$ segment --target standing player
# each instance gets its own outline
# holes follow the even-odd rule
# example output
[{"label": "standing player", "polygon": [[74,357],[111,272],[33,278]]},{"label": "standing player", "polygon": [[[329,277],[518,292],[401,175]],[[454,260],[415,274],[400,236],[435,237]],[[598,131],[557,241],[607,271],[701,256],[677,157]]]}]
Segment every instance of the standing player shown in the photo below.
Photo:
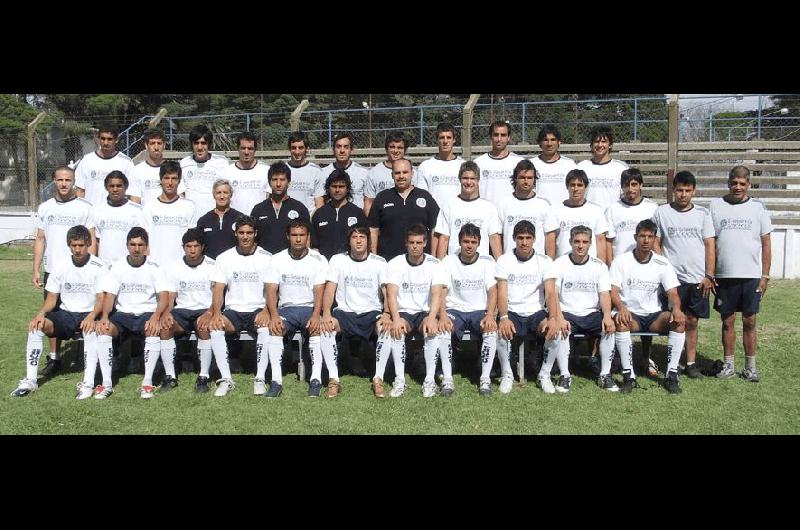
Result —
[{"label": "standing player", "polygon": [[627,164],[610,156],[614,140],[612,130],[606,126],[598,126],[591,130],[589,136],[591,152],[591,158],[577,164],[577,168],[585,171],[589,181],[587,199],[596,204],[604,211],[618,200],[621,194],[620,181],[622,171],[628,168]]},{"label": "standing player", "polygon": [[198,125],[190,131],[189,138],[192,145],[192,154],[183,158],[180,162],[186,189],[185,198],[194,202],[196,211],[200,213],[207,212],[213,208],[215,203],[212,193],[212,184],[219,179],[224,178],[230,162],[225,156],[214,154],[209,151],[213,148],[213,132],[204,125]]},{"label": "standing player", "polygon": [[745,354],[745,367],[740,376],[749,381],[756,382],[760,381],[760,374],[756,365],[757,345],[756,321],[761,301],[766,292],[771,264],[771,236],[772,227],[769,213],[763,203],[748,196],[750,185],[750,172],[745,166],[736,166],[729,172],[728,183],[729,193],[721,198],[713,199],[709,207],[714,225],[716,240],[716,280],[718,285],[716,290],[715,309],[720,313],[722,321],[722,337],[724,356],[724,369],[716,376],[727,379],[735,376],[734,357],[736,336],[735,327],[737,311],[742,313],[743,343]]},{"label": "standing player", "polygon": [[654,251],[662,253],[675,269],[679,282],[678,291],[681,301],[681,307],[686,317],[686,338],[685,342],[686,354],[686,375],[691,378],[703,378],[702,374],[696,365],[698,336],[697,331],[700,318],[708,319],[710,314],[708,296],[714,290],[715,262],[716,254],[713,223],[709,209],[692,203],[696,188],[696,180],[693,174],[687,171],[681,171],[673,178],[674,201],[658,207],[653,216],[659,234],[655,240]]},{"label": "standing player", "polygon": [[104,182],[108,197],[106,201],[92,206],[92,223],[96,230],[98,250],[97,254],[107,266],[127,255],[126,237],[132,227],[145,227],[145,220],[142,206],[130,200],[126,196],[129,181],[123,172],[115,170],[107,175]]},{"label": "standing player", "polygon": [[559,152],[562,139],[561,133],[555,125],[547,124],[542,127],[537,136],[537,142],[542,151],[540,155],[531,159],[535,167],[537,178],[536,187],[537,195],[553,204],[558,204],[568,199],[569,195],[564,185],[565,179],[568,172],[577,167],[573,159],[562,155]]},{"label": "standing player", "polygon": [[310,217],[308,211],[304,204],[288,195],[288,190],[292,180],[292,173],[288,165],[282,162],[278,162],[270,166],[268,173],[271,190],[270,197],[255,206],[250,214],[257,223],[257,229],[259,233],[258,245],[273,254],[288,248],[288,242],[285,236],[286,229],[292,221],[300,219],[310,222]]},{"label": "standing player", "polygon": [[[615,338],[616,348],[620,355],[624,378],[622,392],[627,393],[638,386],[633,369],[631,331],[649,331],[661,333],[669,330],[668,347],[668,368],[663,384],[669,393],[680,393],[678,370],[680,356],[685,340],[685,319],[677,289],[679,283],[673,267],[665,258],[652,251],[658,227],[647,218],[636,226],[636,250],[618,256],[611,265],[610,272],[612,302],[617,311],[615,318],[616,331]],[[658,294],[659,286],[663,287],[669,299],[671,311],[662,311]]]},{"label": "standing player", "polygon": [[290,154],[288,164],[291,169],[292,183],[289,190],[289,196],[303,203],[311,214],[316,208],[314,198],[314,194],[317,189],[321,167],[315,163],[307,160],[309,146],[307,137],[304,132],[292,132],[288,139],[288,146]]},{"label": "standing player", "polygon": [[333,150],[335,161],[327,166],[321,169],[314,192],[315,207],[319,208],[323,206],[325,198],[324,184],[328,176],[336,169],[345,170],[351,178],[353,199],[353,203],[360,208],[364,208],[364,193],[369,170],[355,161],[351,159],[354,146],[354,141],[351,133],[343,132],[335,135]]},{"label": "standing player", "polygon": [[499,204],[512,195],[506,183],[513,173],[515,167],[524,158],[508,150],[508,145],[511,139],[509,124],[504,121],[496,121],[489,126],[491,145],[491,150],[473,160],[480,167],[480,193],[482,197],[495,205]]},{"label": "standing player", "polygon": [[203,231],[205,236],[205,254],[214,259],[223,252],[236,246],[236,239],[234,225],[237,220],[246,214],[231,207],[231,200],[233,193],[233,189],[228,181],[223,178],[215,182],[212,189],[216,205],[213,210],[202,215],[197,221],[197,228]]},{"label": "standing player", "polygon": [[[131,200],[144,206],[149,202],[154,200],[161,195],[162,191],[160,179],[160,167],[164,161],[163,154],[167,139],[165,134],[157,129],[148,129],[145,133],[143,139],[145,145],[146,155],[145,160],[135,165],[130,179],[130,185],[128,191]],[[177,193],[182,196],[186,190],[182,180],[178,187]]]},{"label": "standing player", "polygon": [[106,193],[103,182],[105,178],[111,171],[116,170],[122,171],[129,178],[133,173],[134,165],[130,158],[116,149],[118,134],[116,127],[108,125],[102,125],[98,130],[95,139],[99,149],[84,156],[75,167],[75,182],[78,196],[84,198],[94,206],[105,201]]},{"label": "standing player", "polygon": [[268,180],[268,173],[269,165],[255,159],[257,138],[253,132],[247,131],[237,135],[239,159],[234,163],[228,166],[224,178],[230,182],[232,189],[231,206],[234,210],[250,213],[255,205],[265,200],[270,190]]},{"label": "standing player", "polygon": [[184,199],[178,196],[177,189],[182,177],[181,166],[175,161],[165,161],[159,170],[162,188],[162,193],[156,200],[148,202],[143,211],[146,228],[151,235],[150,258],[164,267],[168,267],[183,256],[183,252],[180,242],[182,236],[187,229],[196,225],[196,205],[188,199]]},{"label": "standing player", "polygon": [[653,215],[658,205],[650,199],[642,197],[643,176],[638,168],[630,168],[624,170],[621,175],[621,181],[622,197],[606,209],[605,214],[608,226],[606,263],[610,265],[614,257],[633,250],[636,246],[635,233],[635,227],[641,220],[650,219]]},{"label": "standing player", "polygon": [[[406,336],[419,331],[424,337],[424,355],[426,367],[426,376],[422,389],[423,397],[433,397],[437,389],[434,377],[438,346],[439,323],[437,319],[444,296],[443,289],[447,284],[447,275],[439,260],[425,253],[427,231],[423,225],[412,225],[406,232],[407,253],[394,258],[388,263],[387,282],[387,302],[392,324],[391,333],[391,352],[393,356],[396,376],[390,393],[390,397],[401,397],[405,390],[405,368]],[[442,359],[444,369],[448,370],[450,361],[445,355]],[[383,379],[383,372],[376,371],[376,377]]]},{"label": "standing player", "polygon": [[[538,192],[539,184],[538,175],[533,163],[529,160],[523,159],[515,166],[511,179],[511,185],[514,191],[511,196],[504,199],[497,207],[503,233],[503,248],[506,252],[514,248],[513,229],[519,221],[526,220],[531,222],[535,227],[538,234],[545,234],[544,228],[546,221],[551,215],[551,204],[545,199],[541,198]],[[545,237],[539,237],[535,244],[535,251],[541,254],[545,254]]]},{"label": "standing player", "polygon": [[[275,347],[279,347],[281,357],[283,353],[283,337],[299,332],[307,337],[312,361],[312,371],[309,383],[308,397],[319,397],[321,389],[322,354],[321,343],[326,342],[326,349],[331,352],[334,347],[330,343],[335,342],[335,338],[329,335],[321,336],[320,319],[324,287],[328,264],[326,259],[316,251],[309,249],[310,227],[306,220],[293,220],[287,228],[286,235],[290,247],[273,256],[271,266],[267,274],[267,301],[270,311],[270,329]],[[269,397],[276,397],[281,394],[282,387],[276,388],[271,387]],[[280,365],[273,364],[273,374],[280,373]]]},{"label": "standing player", "polygon": [[[77,387],[77,399],[85,399],[92,396],[97,360],[95,322],[102,309],[103,296],[98,284],[98,279],[106,270],[102,261],[89,253],[92,237],[86,226],[78,225],[67,230],[66,245],[71,254],[71,259],[61,262],[57,271],[50,275],[46,284],[47,297],[40,310],[29,323],[26,350],[26,376],[10,396],[24,397],[38,389],[37,372],[39,359],[43,350],[43,336],[71,339],[74,333],[80,331],[83,335],[85,368],[84,379]],[[60,297],[60,310],[55,311]]]},{"label": "standing player", "polygon": [[[402,132],[392,132],[386,135],[385,148],[387,159],[376,165],[369,170],[364,192],[364,213],[368,216],[372,205],[379,192],[394,186],[392,166],[394,161],[404,158],[407,150],[409,142]],[[412,177],[412,185],[414,180]]]},{"label": "standing player", "polygon": [[352,197],[350,176],[343,170],[334,170],[328,177],[325,184],[326,196],[326,204],[314,212],[311,227],[311,247],[317,250],[328,260],[334,255],[344,251],[347,245],[347,234],[350,227],[357,225],[365,226],[367,221],[363,210],[349,201]]},{"label": "standing player", "polygon": [[497,296],[495,273],[495,261],[491,256],[479,254],[477,250],[481,239],[480,228],[470,223],[462,226],[459,235],[460,250],[458,254],[446,256],[442,262],[449,279],[446,289],[446,297],[439,318],[442,332],[439,336],[439,345],[444,374],[440,395],[451,396],[454,390],[452,376],[452,333],[461,341],[466,330],[481,337],[481,375],[479,385],[479,395],[486,396],[491,395],[490,372],[496,354],[497,338],[496,308]]}]

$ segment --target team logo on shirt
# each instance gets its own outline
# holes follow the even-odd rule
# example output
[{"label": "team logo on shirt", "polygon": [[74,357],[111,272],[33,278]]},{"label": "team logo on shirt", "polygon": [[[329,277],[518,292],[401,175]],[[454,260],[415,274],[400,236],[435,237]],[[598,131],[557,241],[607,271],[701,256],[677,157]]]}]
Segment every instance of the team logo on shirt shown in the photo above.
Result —
[{"label": "team logo on shirt", "polygon": [[404,290],[408,290],[409,286],[409,284],[405,282],[402,285],[402,289]]},{"label": "team logo on shirt", "polygon": [[515,281],[515,275],[513,274],[509,274],[507,282],[512,283]]},{"label": "team logo on shirt", "polygon": [[96,180],[98,176],[98,172],[96,170],[92,170],[90,174],[90,178],[93,180]]},{"label": "team logo on shirt", "polygon": [[421,208],[425,208],[427,204],[427,202],[425,198],[419,197],[421,198],[417,198],[416,203],[417,206]]},{"label": "team logo on shirt", "polygon": [[564,284],[564,288],[567,289],[571,289],[573,287],[573,283],[571,282],[565,282]]},{"label": "team logo on shirt", "polygon": [[180,281],[179,284],[179,288],[183,290],[185,289],[187,285],[185,281]]},{"label": "team logo on shirt", "polygon": [[458,228],[460,227],[462,223],[461,219],[456,219],[454,223],[454,225],[457,229]]},{"label": "team logo on shirt", "polygon": [[52,215],[48,215],[46,219],[47,219],[48,224],[52,223],[54,219],[54,216]]},{"label": "team logo on shirt", "polygon": [[510,224],[514,222],[515,218],[514,216],[510,215],[507,218],[507,222]]},{"label": "team logo on shirt", "polygon": [[233,180],[231,183],[233,188],[237,188],[239,185],[239,181],[237,180]]},{"label": "team logo on shirt", "polygon": [[352,216],[349,216],[347,220],[348,227],[355,225],[357,222],[357,218]]},{"label": "team logo on shirt", "polygon": [[191,179],[193,175],[193,170],[189,170],[188,172],[187,170],[186,178]]},{"label": "team logo on shirt", "polygon": [[153,216],[153,223],[156,224],[158,223],[159,219],[159,217],[157,216]]},{"label": "team logo on shirt", "polygon": [[383,190],[386,188],[386,184],[385,182],[381,182],[377,184],[378,189]]},{"label": "team logo on shirt", "polygon": [[489,171],[487,170],[483,170],[481,173],[482,178],[487,179],[489,175]]},{"label": "team logo on shirt", "polygon": [[234,280],[236,280],[240,277],[239,276],[238,272],[233,272],[232,276]]},{"label": "team logo on shirt", "polygon": [[438,183],[439,181],[439,176],[433,176],[432,178],[432,182],[434,183]]},{"label": "team logo on shirt", "polygon": [[293,220],[298,218],[299,217],[299,213],[295,210],[290,210],[287,215],[288,218]]},{"label": "team logo on shirt", "polygon": [[64,285],[64,289],[67,290],[71,290],[72,286],[70,283],[65,283]]}]

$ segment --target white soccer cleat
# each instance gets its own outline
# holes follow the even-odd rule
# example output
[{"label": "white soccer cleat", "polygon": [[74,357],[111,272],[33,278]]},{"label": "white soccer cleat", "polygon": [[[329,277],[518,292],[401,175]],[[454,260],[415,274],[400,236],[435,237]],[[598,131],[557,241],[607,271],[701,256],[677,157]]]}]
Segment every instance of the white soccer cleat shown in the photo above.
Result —
[{"label": "white soccer cleat", "polygon": [[544,393],[549,394],[555,394],[556,391],[550,376],[546,375],[540,375],[538,378],[538,382],[540,387]]},{"label": "white soccer cleat", "polygon": [[509,374],[502,376],[499,388],[500,393],[504,394],[508,394],[512,391],[513,387],[513,375]]},{"label": "white soccer cleat", "polygon": [[253,390],[254,395],[259,396],[263,396],[267,393],[267,388],[264,380],[256,378],[254,381]]},{"label": "white soccer cleat", "polygon": [[34,392],[38,389],[38,384],[36,381],[29,379],[23,379],[19,381],[18,387],[15,390],[11,392],[10,396],[15,397],[24,397]]},{"label": "white soccer cleat", "polygon": [[143,399],[151,399],[154,397],[155,387],[151,385],[143,385],[141,386],[141,390],[140,397]]},{"label": "white soccer cleat", "polygon": [[427,380],[423,382],[422,389],[422,396],[425,398],[431,398],[435,396],[437,391],[437,386],[435,381],[429,381]]},{"label": "white soccer cleat", "polygon": [[94,399],[99,400],[105,399],[112,395],[113,391],[112,387],[105,387],[102,385],[96,385],[94,392]]},{"label": "white soccer cleat", "polygon": [[216,382],[217,387],[214,394],[215,397],[222,397],[226,396],[229,392],[235,388],[233,381],[229,379],[221,379]]},{"label": "white soccer cleat", "polygon": [[82,382],[79,382],[76,387],[77,390],[76,397],[77,400],[84,400],[89,398],[93,396],[94,392],[94,388],[90,385],[86,385]]},{"label": "white soccer cleat", "polygon": [[404,393],[406,388],[405,379],[395,379],[395,380],[392,386],[392,390],[390,392],[390,396],[394,398],[401,397]]}]

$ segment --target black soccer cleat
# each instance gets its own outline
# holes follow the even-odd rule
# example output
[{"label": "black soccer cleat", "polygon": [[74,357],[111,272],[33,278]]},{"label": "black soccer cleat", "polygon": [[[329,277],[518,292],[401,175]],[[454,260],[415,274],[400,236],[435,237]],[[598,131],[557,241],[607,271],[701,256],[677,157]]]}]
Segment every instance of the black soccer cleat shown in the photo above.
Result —
[{"label": "black soccer cleat", "polygon": [[623,385],[621,389],[621,393],[626,394],[630,393],[635,388],[640,388],[635,378],[634,378],[629,375],[624,375]]},{"label": "black soccer cleat", "polygon": [[266,395],[267,398],[275,398],[279,397],[282,393],[283,388],[282,384],[273,381],[271,384],[269,389]]},{"label": "black soccer cleat", "polygon": [[61,371],[62,367],[62,361],[59,359],[53,359],[48,357],[47,362],[42,374],[46,378],[51,378]]},{"label": "black soccer cleat", "polygon": [[312,379],[309,384],[308,397],[316,398],[320,396],[321,388],[322,390],[322,385],[320,381],[316,379]]},{"label": "black soccer cleat", "polygon": [[178,386],[178,379],[168,375],[166,375],[163,380],[159,388],[160,392],[167,392],[173,389]]},{"label": "black soccer cleat", "polygon": [[681,392],[678,376],[677,372],[670,371],[662,383],[664,387],[669,393],[673,394],[677,394]]},{"label": "black soccer cleat", "polygon": [[198,376],[196,381],[195,388],[195,393],[205,393],[209,392],[209,378],[202,376]]}]

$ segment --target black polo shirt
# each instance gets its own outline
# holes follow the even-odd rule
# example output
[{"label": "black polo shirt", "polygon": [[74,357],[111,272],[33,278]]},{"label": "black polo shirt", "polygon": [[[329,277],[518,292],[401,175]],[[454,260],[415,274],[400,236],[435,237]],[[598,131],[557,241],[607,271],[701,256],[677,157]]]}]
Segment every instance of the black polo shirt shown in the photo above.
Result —
[{"label": "black polo shirt", "polygon": [[431,240],[439,211],[439,206],[428,191],[415,187],[411,190],[406,199],[402,198],[394,187],[378,193],[373,203],[368,219],[370,227],[380,229],[378,240],[377,254],[388,261],[397,256],[406,252],[405,241],[405,232],[409,226],[419,223],[423,224],[428,230],[428,241],[424,252],[430,253],[431,245]]},{"label": "black polo shirt", "polygon": [[197,228],[204,232],[206,240],[204,254],[212,259],[216,259],[218,255],[235,246],[237,241],[235,236],[234,225],[238,218],[244,215],[243,213],[230,207],[225,213],[221,219],[213,209],[198,219],[197,224]]},{"label": "black polo shirt", "polygon": [[312,248],[316,249],[329,260],[334,255],[346,250],[346,237],[349,227],[357,225],[368,226],[366,217],[361,208],[349,201],[337,210],[330,201],[314,212],[312,219]]},{"label": "black polo shirt", "polygon": [[256,221],[258,225],[258,245],[273,254],[277,253],[289,247],[286,230],[290,222],[297,219],[304,219],[310,223],[310,218],[308,210],[304,204],[294,198],[288,197],[282,201],[279,211],[275,211],[270,197],[254,206],[251,215]]}]

